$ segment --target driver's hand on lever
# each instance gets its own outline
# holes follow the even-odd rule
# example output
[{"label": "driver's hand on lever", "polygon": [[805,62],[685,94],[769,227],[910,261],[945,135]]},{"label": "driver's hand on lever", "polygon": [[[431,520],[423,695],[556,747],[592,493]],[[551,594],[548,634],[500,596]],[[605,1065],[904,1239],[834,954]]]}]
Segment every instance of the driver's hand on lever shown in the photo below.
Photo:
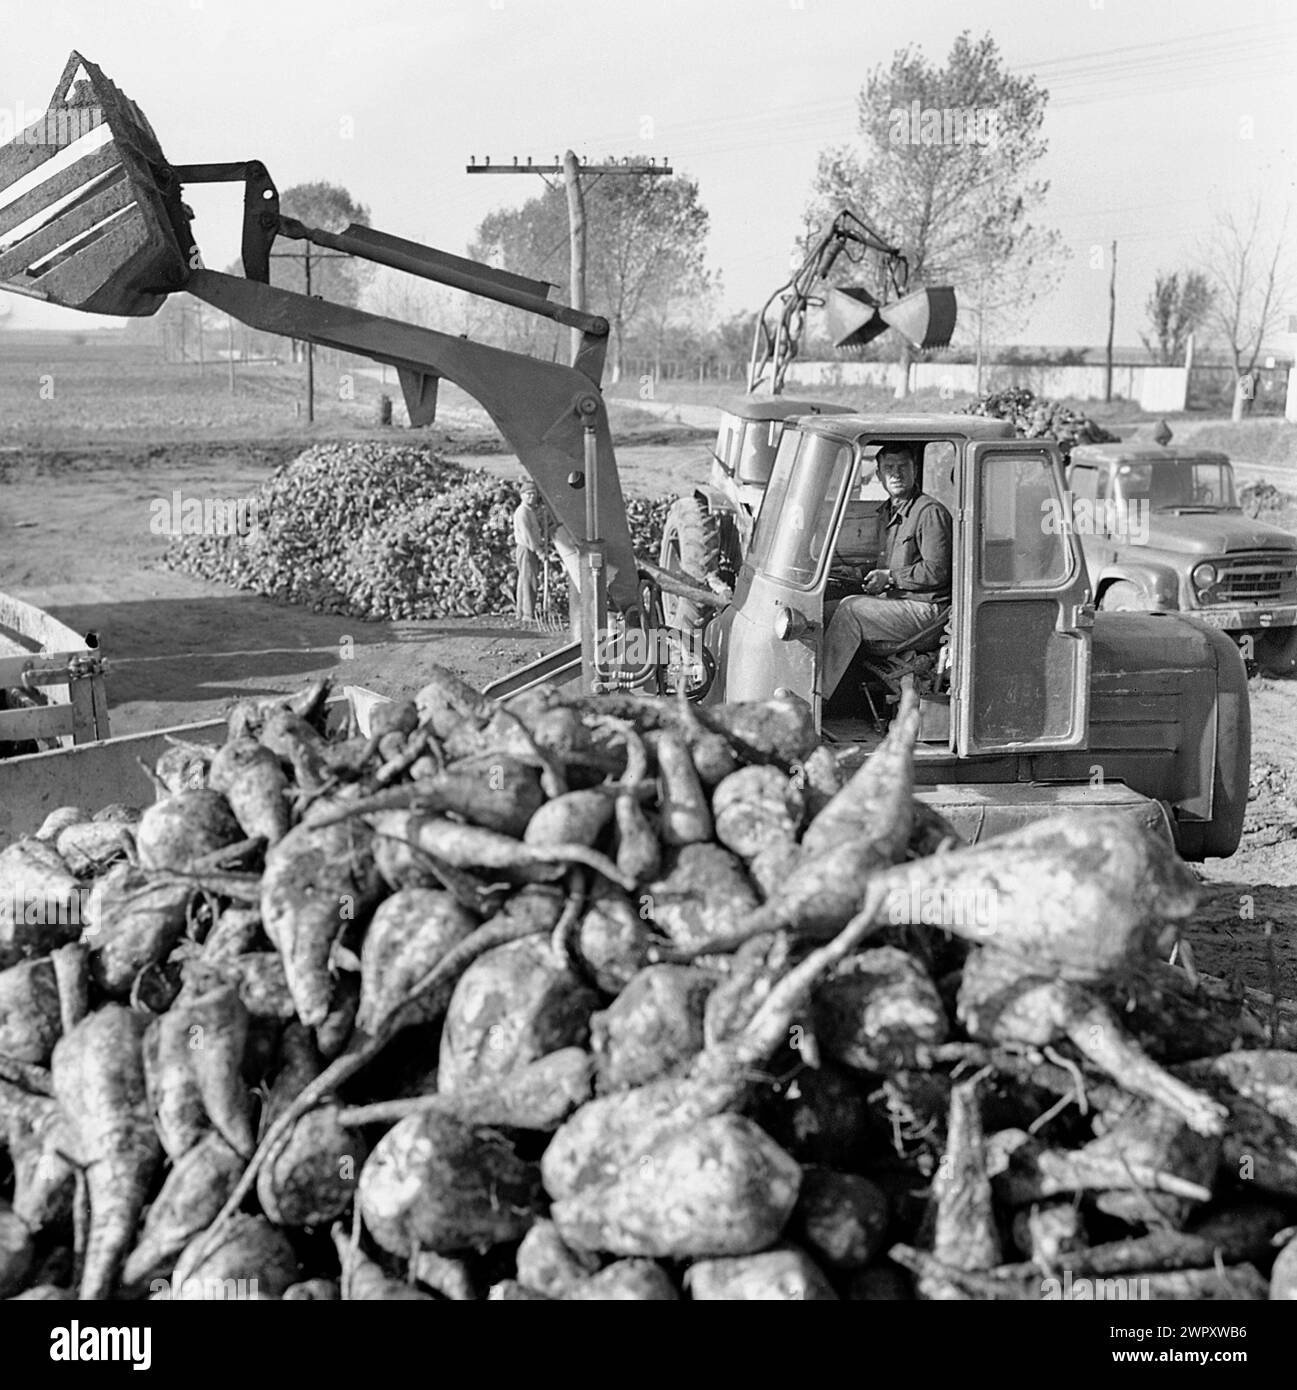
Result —
[{"label": "driver's hand on lever", "polygon": [[893,585],[893,577],[888,569],[875,569],[865,575],[862,588],[865,595],[870,596],[877,596],[889,590]]}]

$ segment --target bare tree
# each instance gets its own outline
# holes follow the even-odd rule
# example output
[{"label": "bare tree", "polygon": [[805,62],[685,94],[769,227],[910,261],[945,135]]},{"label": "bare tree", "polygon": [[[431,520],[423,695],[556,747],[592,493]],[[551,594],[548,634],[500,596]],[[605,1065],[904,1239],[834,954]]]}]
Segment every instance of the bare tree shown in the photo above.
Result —
[{"label": "bare tree", "polygon": [[[1058,233],[1031,220],[1042,208],[1050,185],[1036,174],[1048,147],[1042,131],[1049,94],[1031,76],[1019,77],[1008,68],[989,34],[974,40],[967,31],[956,38],[943,65],[933,64],[911,47],[895,52],[889,64],[872,68],[858,97],[859,145],[828,148],[818,157],[808,221],[818,227],[838,208],[849,207],[900,248],[907,259],[912,287],[952,282],[981,342],[1024,318],[1034,300],[1055,287],[1068,253]],[[901,361],[908,366],[913,350],[901,343]],[[839,262],[840,279],[851,269]]]},{"label": "bare tree", "polygon": [[1283,263],[1290,209],[1286,209],[1278,234],[1271,241],[1263,229],[1263,209],[1258,198],[1245,215],[1223,210],[1218,216],[1200,255],[1215,295],[1207,322],[1229,348],[1235,378],[1232,420],[1239,421],[1253,394],[1254,374],[1266,337],[1280,329],[1293,286]]}]

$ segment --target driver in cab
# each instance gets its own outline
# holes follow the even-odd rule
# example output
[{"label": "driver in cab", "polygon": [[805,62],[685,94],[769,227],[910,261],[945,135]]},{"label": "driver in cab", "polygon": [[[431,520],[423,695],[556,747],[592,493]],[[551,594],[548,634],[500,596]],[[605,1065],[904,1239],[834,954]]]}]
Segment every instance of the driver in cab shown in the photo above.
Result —
[{"label": "driver in cab", "polygon": [[952,547],[952,518],[942,502],[918,490],[916,457],[908,444],[886,444],[877,455],[878,476],[890,500],[883,529],[880,565],[863,576],[862,593],[844,598],[836,608],[826,630],[821,676],[821,698],[826,702],[832,697],[858,650],[869,654],[876,644],[892,644],[906,640],[933,622],[951,599]]}]

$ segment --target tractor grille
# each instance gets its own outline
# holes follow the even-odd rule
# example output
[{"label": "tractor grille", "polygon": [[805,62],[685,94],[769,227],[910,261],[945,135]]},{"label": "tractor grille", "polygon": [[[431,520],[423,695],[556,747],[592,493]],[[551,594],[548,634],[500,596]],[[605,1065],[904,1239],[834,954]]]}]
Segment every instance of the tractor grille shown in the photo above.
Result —
[{"label": "tractor grille", "polygon": [[1215,602],[1276,604],[1297,602],[1297,554],[1228,558],[1216,563],[1220,575],[1214,596]]}]

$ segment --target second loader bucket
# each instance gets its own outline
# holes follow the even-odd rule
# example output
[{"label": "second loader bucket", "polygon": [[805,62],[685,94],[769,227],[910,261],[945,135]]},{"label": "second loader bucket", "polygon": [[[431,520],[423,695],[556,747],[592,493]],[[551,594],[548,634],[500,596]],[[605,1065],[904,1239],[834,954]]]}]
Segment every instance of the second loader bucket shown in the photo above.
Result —
[{"label": "second loader bucket", "polygon": [[0,287],[86,312],[138,317],[156,312],[170,292],[184,288],[193,252],[188,216],[179,199],[179,189],[145,115],[96,66],[72,52],[46,114],[0,149]]}]

